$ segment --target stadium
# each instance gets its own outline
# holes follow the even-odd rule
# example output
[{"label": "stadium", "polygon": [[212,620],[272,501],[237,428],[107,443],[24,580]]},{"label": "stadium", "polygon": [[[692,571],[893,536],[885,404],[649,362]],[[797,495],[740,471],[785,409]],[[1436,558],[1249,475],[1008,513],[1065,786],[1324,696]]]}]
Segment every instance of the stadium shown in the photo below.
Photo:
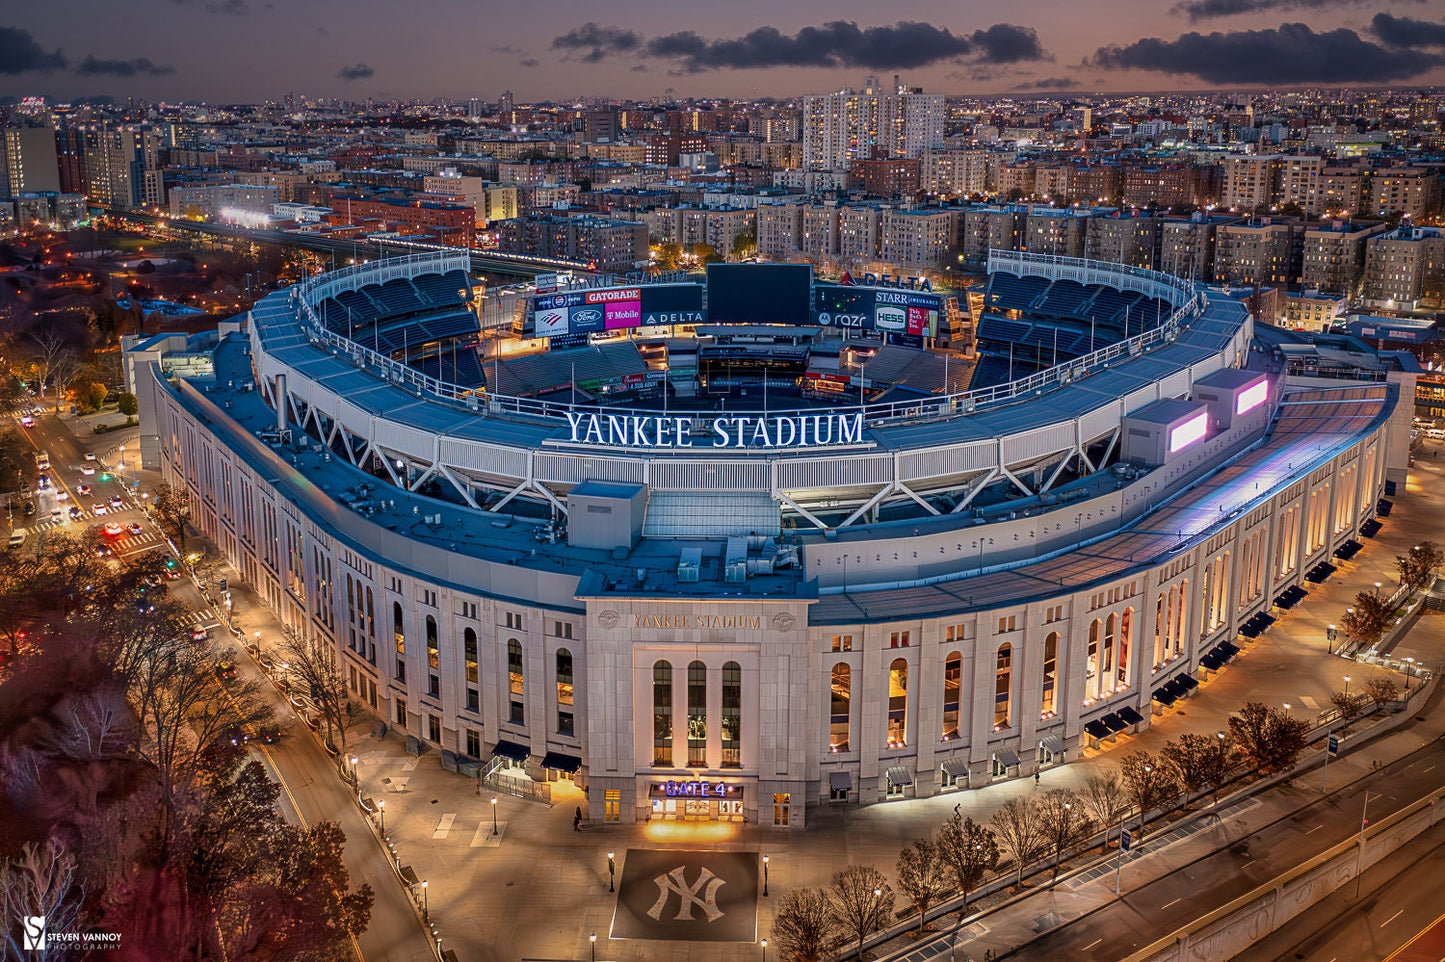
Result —
[{"label": "stadium", "polygon": [[384,260],[322,275],[270,296],[208,337],[161,336],[127,344],[126,369],[142,405],[142,459],[189,495],[193,520],[296,635],[333,644],[354,697],[414,746],[493,784],[538,786],[568,778],[585,787],[593,821],[710,820],[801,827],[811,805],[871,803],[968,789],[1112,746],[1195,692],[1362,536],[1408,460],[1411,385],[1401,373],[1330,379],[1293,375],[1237,297],[1156,272],[1055,256],[994,251],[971,338],[958,300],[897,277],[823,284],[807,265],[713,265],[701,275],[550,279],[520,297],[511,327],[485,330],[467,255],[439,252]]}]

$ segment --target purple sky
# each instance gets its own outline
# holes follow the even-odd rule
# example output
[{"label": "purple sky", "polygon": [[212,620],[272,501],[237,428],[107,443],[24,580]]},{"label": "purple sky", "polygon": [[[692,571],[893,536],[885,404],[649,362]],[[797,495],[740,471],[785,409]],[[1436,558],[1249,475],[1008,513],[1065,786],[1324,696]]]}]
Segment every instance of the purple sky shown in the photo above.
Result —
[{"label": "purple sky", "polygon": [[1025,0],[1011,4],[924,0],[898,4],[757,0],[702,4],[676,0],[558,0],[543,6],[487,0],[347,0],[52,0],[48,3],[8,4],[0,16],[0,96],[47,95],[60,99],[96,95],[241,103],[284,96],[495,98],[507,88],[521,101],[597,96],[646,98],[671,88],[680,96],[783,97],[855,86],[869,73],[952,95],[1034,89],[1141,91],[1241,87],[1445,84],[1445,0],[1178,0]]}]

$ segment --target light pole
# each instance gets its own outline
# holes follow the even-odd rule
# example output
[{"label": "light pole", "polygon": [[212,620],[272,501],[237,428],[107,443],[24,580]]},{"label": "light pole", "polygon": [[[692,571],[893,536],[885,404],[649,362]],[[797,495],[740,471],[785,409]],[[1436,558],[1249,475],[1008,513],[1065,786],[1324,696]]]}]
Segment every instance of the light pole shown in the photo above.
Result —
[{"label": "light pole", "polygon": [[1347,674],[1343,676],[1344,686],[1343,694],[1348,698],[1349,691],[1349,687],[1351,680],[1351,676]]},{"label": "light pole", "polygon": [[761,951],[761,956],[762,962],[766,962],[766,949],[769,941],[765,938],[760,942],[762,953]]},{"label": "light pole", "polygon": [[590,951],[590,962],[596,962],[595,949],[595,945],[597,937],[595,932],[589,935]]},{"label": "light pole", "polygon": [[1332,623],[1330,623],[1327,628],[1326,632],[1328,647],[1328,653],[1333,654],[1333,645],[1337,635],[1336,626]]},{"label": "light pole", "polygon": [[763,864],[763,875],[764,879],[763,896],[768,898],[769,892],[769,866],[770,858],[768,855],[764,855],[762,860]]},{"label": "light pole", "polygon": [[421,883],[423,898],[423,913],[424,921],[429,921],[428,881],[423,879]]},{"label": "light pole", "polygon": [[493,836],[499,835],[497,819],[497,797],[493,796],[491,799],[491,803],[494,826]]},{"label": "light pole", "polygon": [[1413,669],[1415,661],[1415,657],[1408,657],[1404,659],[1407,666],[1407,683],[1405,693],[1408,698],[1410,692],[1413,675]]},{"label": "light pole", "polygon": [[351,767],[351,775],[354,785],[360,795],[359,780],[358,759],[356,755],[352,754],[348,756],[348,760]]},{"label": "light pole", "polygon": [[1372,793],[1367,789],[1362,808],[1362,816],[1357,855],[1356,888],[1355,896],[1358,900],[1360,892],[1360,882],[1363,870],[1363,857],[1364,835],[1367,824],[1367,814],[1369,801],[1385,797],[1383,793]]},{"label": "light pole", "polygon": [[609,887],[609,892],[615,892],[615,853],[609,850],[608,855]]},{"label": "light pole", "polygon": [[385,809],[384,808],[385,804],[384,799],[378,800],[378,808],[380,828],[381,835],[385,837],[384,813]]}]

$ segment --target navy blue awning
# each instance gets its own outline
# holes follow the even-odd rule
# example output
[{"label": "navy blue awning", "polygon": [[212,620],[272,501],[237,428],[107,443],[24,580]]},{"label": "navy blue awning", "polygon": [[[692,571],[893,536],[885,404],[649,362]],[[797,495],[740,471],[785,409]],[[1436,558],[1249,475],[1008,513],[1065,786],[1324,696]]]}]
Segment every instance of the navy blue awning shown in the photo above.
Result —
[{"label": "navy blue awning", "polygon": [[1126,706],[1120,710],[1118,714],[1120,719],[1128,725],[1134,725],[1142,722],[1143,718],[1137,710],[1130,706]]},{"label": "navy blue awning", "polygon": [[1097,740],[1102,740],[1110,735],[1109,729],[1099,720],[1094,720],[1089,722],[1084,725],[1084,730],[1086,734]]},{"label": "navy blue awning", "polygon": [[1210,652],[1200,658],[1200,664],[1204,667],[1210,670],[1217,670],[1223,665],[1223,660],[1214,652]]},{"label": "navy blue awning", "polygon": [[1152,696],[1153,700],[1158,701],[1167,707],[1172,706],[1178,699],[1177,695],[1170,691],[1169,685],[1154,690]]},{"label": "navy blue awning", "polygon": [[1182,690],[1186,691],[1194,689],[1198,687],[1198,682],[1191,674],[1182,674],[1174,680],[1180,685]]},{"label": "navy blue awning", "polygon": [[545,754],[542,764],[543,768],[571,774],[575,774],[581,768],[581,758],[563,753],[550,751]]},{"label": "navy blue awning", "polygon": [[1110,732],[1118,733],[1128,727],[1128,723],[1122,720],[1117,713],[1109,713],[1101,718],[1100,721]]},{"label": "navy blue awning", "polygon": [[506,740],[499,740],[492,751],[493,756],[505,758],[512,761],[519,762],[525,761],[530,756],[530,750],[525,746],[518,743]]}]

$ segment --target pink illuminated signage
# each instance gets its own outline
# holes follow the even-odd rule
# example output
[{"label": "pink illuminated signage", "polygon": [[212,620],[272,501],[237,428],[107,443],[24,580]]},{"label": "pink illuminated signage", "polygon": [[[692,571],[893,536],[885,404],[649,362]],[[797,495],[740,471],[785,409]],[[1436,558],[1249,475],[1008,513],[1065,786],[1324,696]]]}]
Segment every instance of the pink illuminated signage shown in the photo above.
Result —
[{"label": "pink illuminated signage", "polygon": [[1268,396],[1268,380],[1263,380],[1238,394],[1236,402],[1236,414],[1244,414],[1258,407],[1266,401]]},{"label": "pink illuminated signage", "polygon": [[1170,431],[1169,448],[1170,453],[1175,453],[1203,438],[1207,430],[1208,418],[1208,411],[1201,411]]}]

